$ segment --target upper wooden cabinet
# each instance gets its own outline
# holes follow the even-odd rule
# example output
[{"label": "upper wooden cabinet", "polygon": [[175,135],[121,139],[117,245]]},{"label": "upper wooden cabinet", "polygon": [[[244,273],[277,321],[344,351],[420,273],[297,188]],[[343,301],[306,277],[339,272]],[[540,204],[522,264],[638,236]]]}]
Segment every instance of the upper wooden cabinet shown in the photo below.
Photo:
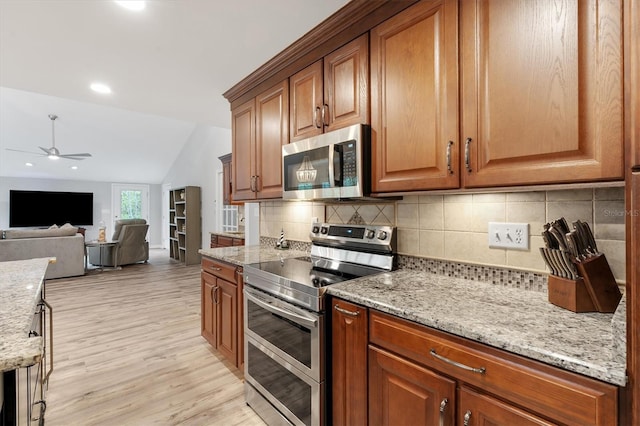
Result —
[{"label": "upper wooden cabinet", "polygon": [[459,186],[458,141],[458,71],[457,67],[458,9],[456,0],[420,2],[371,30],[371,115],[372,137],[372,192],[385,192],[421,190],[439,188],[455,188]]},{"label": "upper wooden cabinet", "polygon": [[464,187],[478,187],[621,179],[623,175],[623,119],[622,6],[620,1],[593,0],[587,1],[537,1],[523,0],[513,1],[485,0],[480,2],[463,0],[460,4],[461,128],[463,183]]},{"label": "upper wooden cabinet", "polygon": [[230,205],[232,198],[232,182],[231,169],[232,153],[222,156],[218,157],[222,164],[223,168],[223,205]]},{"label": "upper wooden cabinet", "polygon": [[256,159],[255,150],[255,99],[251,99],[232,110],[232,197],[236,200],[254,200],[256,196],[254,190],[255,163]]},{"label": "upper wooden cabinet", "polygon": [[368,75],[369,71],[368,54],[368,35],[365,34],[329,54],[323,58],[290,77],[291,110],[290,119],[291,141],[299,140],[328,131],[354,124],[369,122]]},{"label": "upper wooden cabinet", "polygon": [[282,145],[288,143],[288,121],[289,117],[288,100],[288,81],[285,80],[232,110],[232,146],[233,160],[232,169],[234,185],[232,195],[233,201],[280,198],[282,194]]}]

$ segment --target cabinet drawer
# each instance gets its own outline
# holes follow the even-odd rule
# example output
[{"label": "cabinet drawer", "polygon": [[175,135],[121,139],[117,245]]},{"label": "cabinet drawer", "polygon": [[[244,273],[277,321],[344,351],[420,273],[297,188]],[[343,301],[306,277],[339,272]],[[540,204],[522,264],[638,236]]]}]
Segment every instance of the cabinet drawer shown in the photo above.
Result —
[{"label": "cabinet drawer", "polygon": [[216,276],[227,281],[232,283],[236,283],[236,266],[228,263],[214,260],[210,258],[203,257],[201,265],[202,271]]},{"label": "cabinet drawer", "polygon": [[222,236],[218,236],[218,245],[221,247],[229,247],[233,245],[233,238],[229,237]]},{"label": "cabinet drawer", "polygon": [[233,238],[233,246],[243,246],[244,244],[244,239]]},{"label": "cabinet drawer", "polygon": [[465,383],[472,385],[534,412],[567,424],[596,425],[617,424],[617,387],[513,354],[388,315],[372,311],[370,317],[370,342],[397,353]]}]

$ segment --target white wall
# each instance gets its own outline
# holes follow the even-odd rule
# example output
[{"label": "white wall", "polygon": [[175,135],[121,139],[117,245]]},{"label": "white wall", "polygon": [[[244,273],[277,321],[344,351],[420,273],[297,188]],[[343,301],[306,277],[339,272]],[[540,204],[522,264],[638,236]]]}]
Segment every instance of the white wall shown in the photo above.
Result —
[{"label": "white wall", "polygon": [[216,186],[221,184],[218,177],[218,171],[222,170],[222,165],[218,158],[231,152],[231,130],[203,125],[198,125],[190,137],[176,160],[163,180],[162,184],[170,184],[172,188],[187,186],[199,186],[201,189],[202,247],[209,247],[210,238],[209,232],[219,230],[216,211],[217,205],[223,200],[216,200]]},{"label": "white wall", "polygon": [[[4,177],[0,177],[0,229],[9,229],[9,190],[18,190],[64,191],[73,192],[92,192],[94,196],[93,204],[94,212],[94,225],[86,227],[86,239],[96,239],[98,235],[98,226],[101,220],[107,224],[111,224],[112,182],[104,182],[48,179],[39,179]],[[149,208],[150,210],[148,240],[152,247],[161,246],[161,185],[149,185],[150,193]],[[111,238],[112,229],[107,229],[107,237]]]}]

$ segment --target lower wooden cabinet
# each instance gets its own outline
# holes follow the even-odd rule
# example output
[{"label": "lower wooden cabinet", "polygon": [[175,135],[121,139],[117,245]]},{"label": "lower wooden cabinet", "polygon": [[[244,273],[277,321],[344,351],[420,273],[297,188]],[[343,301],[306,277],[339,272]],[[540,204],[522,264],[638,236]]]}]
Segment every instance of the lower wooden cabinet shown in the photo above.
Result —
[{"label": "lower wooden cabinet", "polygon": [[214,300],[216,315],[216,346],[219,352],[231,361],[237,366],[238,346],[237,321],[238,317],[237,302],[237,285],[221,279],[217,279],[217,292],[214,293],[215,297]]},{"label": "lower wooden cabinet", "polygon": [[354,426],[367,424],[367,361],[368,313],[366,308],[341,300],[333,299],[331,306],[332,336],[332,378],[333,382],[332,403],[332,417],[334,426]]},{"label": "lower wooden cabinet", "polygon": [[516,425],[520,426],[549,425],[553,425],[557,424],[545,420],[532,414],[484,394],[475,391],[466,387],[460,387],[458,394],[458,424],[467,426],[484,425]]},{"label": "lower wooden cabinet", "polygon": [[[410,425],[544,425],[561,424],[606,426],[618,424],[618,387],[476,342],[446,333],[390,315],[333,298],[332,303],[332,394],[334,424]],[[335,313],[336,307],[346,311],[368,313],[368,326],[356,323],[366,316]],[[368,418],[359,413],[362,407],[368,407]],[[368,342],[368,348],[362,357],[363,341]],[[348,417],[358,412],[360,417]]]},{"label": "lower wooden cabinet", "polygon": [[408,360],[370,345],[369,352],[369,416],[371,425],[455,425],[455,402],[456,382]]},{"label": "lower wooden cabinet", "polygon": [[245,239],[241,238],[225,236],[211,233],[210,240],[210,248],[228,247],[235,246],[241,246],[245,245]]},{"label": "lower wooden cabinet", "polygon": [[215,348],[236,367],[242,368],[243,362],[243,353],[241,349],[243,339],[242,326],[242,282],[242,269],[234,265],[204,257],[202,261],[201,284],[201,335]]}]

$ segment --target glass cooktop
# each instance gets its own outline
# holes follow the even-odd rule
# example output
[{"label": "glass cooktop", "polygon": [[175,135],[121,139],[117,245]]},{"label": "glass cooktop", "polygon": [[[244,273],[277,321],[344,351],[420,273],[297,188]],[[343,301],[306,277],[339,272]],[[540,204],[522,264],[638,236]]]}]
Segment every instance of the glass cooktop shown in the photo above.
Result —
[{"label": "glass cooktop", "polygon": [[254,268],[297,283],[311,287],[322,287],[357,277],[355,275],[347,274],[337,271],[314,267],[310,257],[299,257],[297,258],[290,258],[281,260],[264,262],[247,265]]}]

